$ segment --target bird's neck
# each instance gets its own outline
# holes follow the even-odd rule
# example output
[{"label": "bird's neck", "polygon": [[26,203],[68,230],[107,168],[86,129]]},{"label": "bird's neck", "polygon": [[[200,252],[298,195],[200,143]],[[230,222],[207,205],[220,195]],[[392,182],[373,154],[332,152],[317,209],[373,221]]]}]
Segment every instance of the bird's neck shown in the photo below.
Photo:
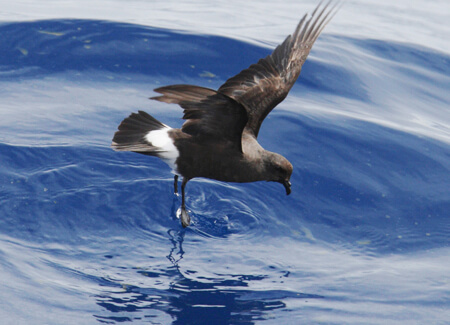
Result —
[{"label": "bird's neck", "polygon": [[261,160],[261,158],[264,154],[265,150],[264,149],[257,141],[254,135],[252,133],[244,131],[242,137],[241,143],[242,145],[242,149],[245,159],[246,160],[250,162],[255,162],[259,160]]}]

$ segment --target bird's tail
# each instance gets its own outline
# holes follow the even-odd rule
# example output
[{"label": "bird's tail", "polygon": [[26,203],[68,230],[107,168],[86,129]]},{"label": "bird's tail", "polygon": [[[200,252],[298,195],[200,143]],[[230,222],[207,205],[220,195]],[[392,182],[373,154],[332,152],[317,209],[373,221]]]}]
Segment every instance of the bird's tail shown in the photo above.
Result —
[{"label": "bird's tail", "polygon": [[138,113],[133,113],[122,121],[118,128],[118,130],[114,135],[111,146],[115,151],[130,151],[159,156],[159,154],[163,148],[151,142],[149,136],[152,131],[163,130],[167,131],[171,128],[160,122],[147,113],[139,110]]}]

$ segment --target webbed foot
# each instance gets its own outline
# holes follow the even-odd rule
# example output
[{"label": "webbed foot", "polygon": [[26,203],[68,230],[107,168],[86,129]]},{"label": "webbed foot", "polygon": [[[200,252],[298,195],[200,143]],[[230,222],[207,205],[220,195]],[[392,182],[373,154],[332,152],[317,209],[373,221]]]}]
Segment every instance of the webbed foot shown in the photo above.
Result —
[{"label": "webbed foot", "polygon": [[190,225],[190,220],[191,220],[189,215],[185,208],[182,207],[181,209],[180,220],[181,218],[181,223],[184,229]]}]

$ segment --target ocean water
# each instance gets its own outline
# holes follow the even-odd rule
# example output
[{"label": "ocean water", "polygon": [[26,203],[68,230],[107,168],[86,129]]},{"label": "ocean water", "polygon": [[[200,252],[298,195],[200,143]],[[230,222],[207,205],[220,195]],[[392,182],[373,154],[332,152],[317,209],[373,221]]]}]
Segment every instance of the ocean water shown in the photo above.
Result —
[{"label": "ocean water", "polygon": [[212,8],[207,1],[129,1],[44,1],[38,5],[28,1],[0,2],[0,297],[0,324],[447,324],[450,317],[450,145],[450,59],[449,34],[450,5],[446,1],[346,2],[318,40],[288,98],[269,115],[260,130],[259,141],[267,149],[285,155],[294,166],[292,193],[289,197],[279,183],[232,184],[203,179],[192,180],[187,187],[187,205],[194,223],[184,230],[175,214],[182,200],[173,194],[173,174],[161,160],[132,153],[116,153],[108,147],[120,121],[134,111],[145,110],[173,128],[182,126],[180,107],[147,100],[158,86],[188,82],[216,89],[228,78],[266,55],[292,31],[302,14],[315,8],[315,1],[281,3],[220,1]]}]

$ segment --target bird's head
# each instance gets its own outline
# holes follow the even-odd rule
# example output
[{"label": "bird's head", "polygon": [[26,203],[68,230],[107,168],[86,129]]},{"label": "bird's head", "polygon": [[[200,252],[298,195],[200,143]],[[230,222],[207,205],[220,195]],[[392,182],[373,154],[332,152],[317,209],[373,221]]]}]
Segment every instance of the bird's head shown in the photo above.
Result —
[{"label": "bird's head", "polygon": [[267,177],[267,181],[273,181],[281,183],[285,188],[287,196],[291,193],[291,187],[290,178],[293,170],[293,166],[287,159],[280,155],[276,153],[268,152],[266,151],[265,161],[265,165]]}]

